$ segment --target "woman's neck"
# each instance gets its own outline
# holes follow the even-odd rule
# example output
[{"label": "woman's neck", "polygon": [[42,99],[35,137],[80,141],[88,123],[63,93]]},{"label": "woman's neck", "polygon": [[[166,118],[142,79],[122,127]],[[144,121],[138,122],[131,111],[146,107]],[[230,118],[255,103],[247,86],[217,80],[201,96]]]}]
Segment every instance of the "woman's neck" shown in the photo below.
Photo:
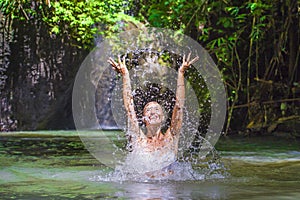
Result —
[{"label": "woman's neck", "polygon": [[160,135],[161,133],[161,127],[160,125],[156,126],[154,125],[149,126],[145,127],[147,128],[147,137],[150,138],[157,137],[157,139]]}]

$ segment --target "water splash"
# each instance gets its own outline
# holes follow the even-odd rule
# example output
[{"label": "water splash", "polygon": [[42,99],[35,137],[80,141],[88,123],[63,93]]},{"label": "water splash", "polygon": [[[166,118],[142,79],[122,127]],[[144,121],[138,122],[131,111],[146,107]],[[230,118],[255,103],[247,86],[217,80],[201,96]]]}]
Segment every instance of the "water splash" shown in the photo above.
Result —
[{"label": "water splash", "polygon": [[[227,169],[224,165],[218,153],[213,146],[208,144],[203,137],[200,145],[200,143],[195,144],[188,149],[183,152],[180,151],[182,155],[175,161],[170,164],[166,165],[163,158],[157,157],[149,163],[147,159],[144,163],[136,163],[133,157],[129,156],[127,160],[119,165],[114,169],[108,172],[100,172],[96,175],[90,178],[91,181],[120,182],[128,181],[145,182],[170,181],[201,181],[215,179],[223,179],[229,176]],[[204,156],[201,156],[201,147],[203,151],[207,152],[207,148],[210,148],[209,153]]]},{"label": "water splash", "polygon": [[133,181],[138,182],[176,181],[203,181],[208,180],[223,179],[229,176],[229,175],[225,168],[223,164],[212,162],[207,165],[207,163],[201,163],[202,167],[201,169],[194,169],[190,162],[175,162],[169,166],[160,170],[155,172],[142,174],[138,173],[135,174],[126,172],[119,169],[116,169],[107,173],[108,172],[100,172],[96,175],[90,178],[91,181],[117,182]]}]

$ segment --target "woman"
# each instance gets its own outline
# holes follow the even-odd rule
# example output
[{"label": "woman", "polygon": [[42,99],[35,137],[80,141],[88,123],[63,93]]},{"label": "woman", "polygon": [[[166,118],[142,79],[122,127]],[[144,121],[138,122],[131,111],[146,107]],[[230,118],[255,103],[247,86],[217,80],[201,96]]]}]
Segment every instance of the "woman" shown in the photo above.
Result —
[{"label": "woman", "polygon": [[118,62],[116,62],[110,57],[108,61],[112,66],[114,70],[122,75],[123,79],[123,99],[128,118],[128,135],[129,135],[132,148],[132,152],[130,152],[126,160],[135,165],[131,165],[132,172],[145,173],[156,171],[165,167],[176,161],[178,146],[178,142],[183,119],[183,112],[185,97],[184,72],[188,69],[190,65],[196,62],[199,58],[198,56],[191,60],[190,59],[191,53],[186,57],[184,54],[182,64],[178,70],[177,86],[176,93],[176,100],[172,114],[171,122],[170,126],[164,134],[161,131],[162,122],[164,121],[164,113],[162,108],[158,103],[153,101],[146,104],[143,110],[143,120],[146,126],[146,134],[140,129],[136,113],[134,108],[134,104],[130,80],[129,72],[125,64],[125,58],[122,62],[120,55],[118,58]]}]

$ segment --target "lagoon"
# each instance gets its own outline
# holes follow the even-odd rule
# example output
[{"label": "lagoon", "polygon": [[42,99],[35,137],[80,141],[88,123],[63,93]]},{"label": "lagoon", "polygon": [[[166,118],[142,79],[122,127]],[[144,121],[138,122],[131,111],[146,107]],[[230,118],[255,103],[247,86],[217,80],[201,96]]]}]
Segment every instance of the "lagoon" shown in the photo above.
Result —
[{"label": "lagoon", "polygon": [[[172,180],[152,181],[102,181],[97,178],[109,173],[111,169],[103,165],[89,153],[78,136],[76,131],[37,131],[33,132],[0,132],[0,193],[1,199],[254,199],[300,199],[300,141],[295,139],[285,139],[265,136],[257,137],[221,137],[215,147],[219,154],[228,174],[226,177],[197,180],[176,181]],[[107,134],[114,134],[114,131],[108,131]]]}]

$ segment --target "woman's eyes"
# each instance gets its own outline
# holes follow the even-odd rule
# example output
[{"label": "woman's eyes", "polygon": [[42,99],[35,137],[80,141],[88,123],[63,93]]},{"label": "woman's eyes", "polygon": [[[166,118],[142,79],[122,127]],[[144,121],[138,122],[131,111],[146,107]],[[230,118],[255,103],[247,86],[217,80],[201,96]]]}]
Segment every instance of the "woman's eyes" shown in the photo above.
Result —
[{"label": "woman's eyes", "polygon": [[155,109],[155,111],[159,111],[159,108],[149,108],[145,110],[148,112],[152,110]]}]

